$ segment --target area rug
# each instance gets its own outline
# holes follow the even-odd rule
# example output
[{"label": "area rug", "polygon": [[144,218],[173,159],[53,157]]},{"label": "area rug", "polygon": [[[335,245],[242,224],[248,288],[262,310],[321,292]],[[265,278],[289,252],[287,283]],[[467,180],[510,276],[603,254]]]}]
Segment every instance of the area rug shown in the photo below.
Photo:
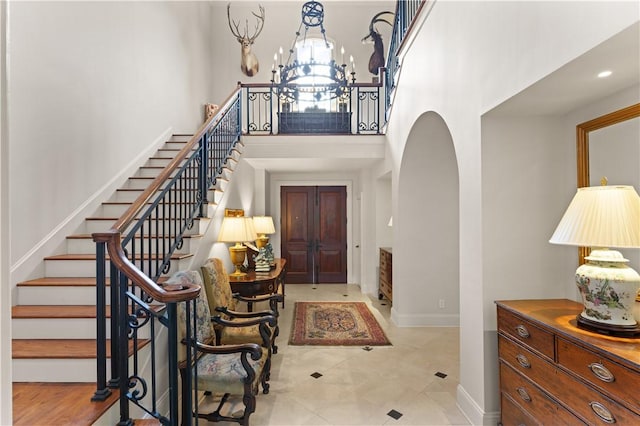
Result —
[{"label": "area rug", "polygon": [[357,346],[370,346],[391,345],[384,332],[367,306],[365,302],[296,302],[294,308],[294,316],[289,345],[296,345]]}]

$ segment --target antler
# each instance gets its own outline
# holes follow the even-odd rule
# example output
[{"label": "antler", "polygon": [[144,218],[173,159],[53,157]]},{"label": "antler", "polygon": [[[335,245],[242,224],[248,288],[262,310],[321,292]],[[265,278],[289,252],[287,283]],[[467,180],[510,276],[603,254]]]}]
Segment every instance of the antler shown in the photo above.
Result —
[{"label": "antler", "polygon": [[230,2],[227,6],[227,11],[228,21],[229,27],[233,35],[240,41],[246,41],[252,43],[262,31],[264,25],[265,15],[265,11],[262,5],[259,6],[260,11],[260,15],[254,12],[251,13],[259,20],[256,22],[255,33],[250,38],[248,35],[248,20],[245,21],[245,25],[244,34],[240,35],[239,25],[239,21],[237,22],[230,17]]},{"label": "antler", "polygon": [[[239,39],[242,39],[246,37],[246,30],[244,36],[241,36],[239,30],[238,25],[239,27],[239,22],[237,23],[231,19],[230,14],[230,3],[228,3],[227,8],[228,23],[231,31],[234,36]],[[232,22],[235,27],[235,32],[233,27],[232,26]]]},{"label": "antler", "polygon": [[253,36],[252,36],[248,38],[251,43],[256,39],[261,32],[264,26],[265,14],[265,10],[263,6],[259,5],[260,12],[260,16],[254,12],[251,13],[259,20],[256,23],[256,31]]}]

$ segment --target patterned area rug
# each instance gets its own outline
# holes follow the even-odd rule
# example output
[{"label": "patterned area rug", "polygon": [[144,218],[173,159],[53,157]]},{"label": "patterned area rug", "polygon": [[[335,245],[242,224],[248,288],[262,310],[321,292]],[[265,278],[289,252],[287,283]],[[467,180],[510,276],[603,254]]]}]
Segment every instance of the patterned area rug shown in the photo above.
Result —
[{"label": "patterned area rug", "polygon": [[294,321],[289,342],[290,345],[367,346],[392,345],[367,306],[365,302],[296,302],[294,309]]}]

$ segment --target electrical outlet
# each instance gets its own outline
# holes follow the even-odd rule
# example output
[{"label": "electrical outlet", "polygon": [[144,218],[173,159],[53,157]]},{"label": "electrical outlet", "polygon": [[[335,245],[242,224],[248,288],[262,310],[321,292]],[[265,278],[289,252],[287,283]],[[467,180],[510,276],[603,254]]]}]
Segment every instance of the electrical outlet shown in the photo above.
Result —
[{"label": "electrical outlet", "polygon": [[444,309],[445,307],[445,301],[444,299],[440,299],[439,302],[439,307],[440,309]]}]

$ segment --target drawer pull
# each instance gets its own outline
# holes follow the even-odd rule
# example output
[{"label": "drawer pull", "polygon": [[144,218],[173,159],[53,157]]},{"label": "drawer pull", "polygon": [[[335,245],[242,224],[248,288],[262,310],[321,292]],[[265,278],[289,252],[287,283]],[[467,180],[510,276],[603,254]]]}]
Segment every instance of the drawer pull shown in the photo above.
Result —
[{"label": "drawer pull", "polygon": [[528,330],[524,325],[520,324],[515,327],[516,331],[520,337],[525,338],[529,338],[530,336],[530,334]]},{"label": "drawer pull", "polygon": [[588,365],[593,374],[599,379],[604,382],[610,383],[615,381],[615,377],[605,366],[600,363],[592,363]]},{"label": "drawer pull", "polygon": [[521,354],[517,354],[516,357],[516,359],[520,365],[524,368],[531,368],[531,365],[526,356],[525,356]]},{"label": "drawer pull", "polygon": [[527,402],[531,402],[531,397],[523,387],[517,387],[516,390],[521,398],[525,401]]},{"label": "drawer pull", "polygon": [[594,413],[603,421],[607,423],[612,424],[616,422],[616,421],[611,412],[602,404],[598,402],[590,402],[589,404]]}]

